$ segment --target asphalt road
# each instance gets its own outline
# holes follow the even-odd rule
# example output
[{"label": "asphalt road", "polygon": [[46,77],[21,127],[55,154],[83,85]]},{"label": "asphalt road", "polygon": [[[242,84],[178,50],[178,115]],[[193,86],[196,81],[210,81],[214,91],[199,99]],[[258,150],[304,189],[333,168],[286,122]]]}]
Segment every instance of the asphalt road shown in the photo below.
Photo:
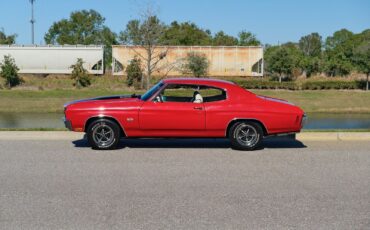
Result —
[{"label": "asphalt road", "polygon": [[87,147],[84,140],[71,141],[67,140],[0,140],[0,229],[370,229],[370,142],[342,141],[313,141],[302,143],[298,142],[273,140],[267,141],[264,149],[252,152],[244,152],[231,150],[226,140],[131,140],[122,145],[121,149],[113,151],[94,151]]}]

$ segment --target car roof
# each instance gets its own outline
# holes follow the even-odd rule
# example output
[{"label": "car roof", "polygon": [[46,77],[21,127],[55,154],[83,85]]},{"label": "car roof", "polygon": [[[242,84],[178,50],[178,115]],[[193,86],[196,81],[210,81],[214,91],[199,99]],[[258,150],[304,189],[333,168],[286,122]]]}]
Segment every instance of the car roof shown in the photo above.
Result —
[{"label": "car roof", "polygon": [[236,84],[235,83],[223,80],[206,78],[167,78],[162,81],[168,84],[189,84],[206,85],[210,86],[221,87],[236,86]]}]

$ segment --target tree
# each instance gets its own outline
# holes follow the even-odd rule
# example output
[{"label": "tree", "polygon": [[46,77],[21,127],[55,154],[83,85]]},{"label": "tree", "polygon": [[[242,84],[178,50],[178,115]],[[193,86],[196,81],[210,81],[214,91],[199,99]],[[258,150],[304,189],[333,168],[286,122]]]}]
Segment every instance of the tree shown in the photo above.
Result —
[{"label": "tree", "polygon": [[243,30],[238,34],[239,40],[239,41],[238,45],[243,46],[260,46],[261,44],[261,42],[257,39],[255,35],[250,32],[245,31]]},{"label": "tree", "polygon": [[234,46],[238,45],[238,39],[232,36],[230,36],[226,34],[222,31],[218,31],[220,32],[216,33],[213,39],[213,45],[216,46]]},{"label": "tree", "polygon": [[365,40],[364,42],[355,49],[354,54],[353,60],[355,64],[357,70],[362,73],[366,74],[366,90],[369,90],[369,85],[370,65],[370,42]]},{"label": "tree", "polygon": [[44,39],[47,44],[58,44],[63,45],[67,44],[72,45],[92,45],[90,44],[99,45],[104,45],[106,53],[106,64],[110,65],[111,61],[111,45],[118,44],[117,35],[104,25],[105,18],[100,15],[97,11],[93,10],[84,10],[72,12],[69,19],[63,19],[59,21],[54,23],[49,29],[49,31],[45,34]]},{"label": "tree", "polygon": [[303,75],[307,77],[309,77],[313,74],[318,73],[321,71],[321,57],[313,57],[302,55],[301,60],[300,58],[299,66],[303,71]]},{"label": "tree", "polygon": [[308,76],[308,78],[311,74],[316,73],[320,71],[320,60],[322,51],[322,41],[321,36],[317,33],[311,33],[311,34],[301,37],[298,44],[299,48],[302,53],[302,57],[300,63],[301,68],[303,69],[304,75]]},{"label": "tree", "polygon": [[270,47],[268,51],[267,49],[266,52],[265,59],[267,63],[267,69],[269,72],[278,74],[280,83],[282,82],[282,78],[284,78],[291,74],[293,69],[295,66],[294,60],[289,52],[288,48],[283,46],[279,47],[274,46],[276,47]]},{"label": "tree", "polygon": [[325,44],[324,63],[324,69],[326,73],[330,76],[334,76],[339,75],[341,76],[348,75],[354,68],[351,61],[353,54],[353,49],[355,46],[355,37],[353,33],[345,29],[337,31],[332,35],[334,36],[329,36],[326,40]]},{"label": "tree", "polygon": [[16,34],[10,35],[6,35],[3,29],[0,32],[0,44],[10,45],[15,43],[15,40],[17,36]]},{"label": "tree", "polygon": [[328,36],[325,42],[326,49],[332,50],[337,48],[342,50],[344,51],[348,51],[348,41],[352,39],[353,39],[354,34],[350,31],[346,29],[341,29],[341,30],[334,32],[333,36]]},{"label": "tree", "polygon": [[70,68],[74,69],[72,71],[71,79],[74,80],[74,84],[73,85],[78,88],[85,87],[89,86],[91,83],[90,77],[87,71],[83,66],[84,61],[80,58],[78,58],[76,64],[72,65]]},{"label": "tree", "polygon": [[183,67],[183,72],[186,74],[190,73],[194,75],[194,76],[198,78],[202,76],[206,76],[208,71],[209,63],[205,55],[200,54],[192,52],[188,53],[186,58],[185,63]]},{"label": "tree", "polygon": [[105,65],[111,67],[112,61],[112,45],[118,45],[117,34],[111,31],[108,27],[104,27],[101,32],[101,41],[97,44],[103,44],[104,46],[104,55]]},{"label": "tree", "polygon": [[317,57],[321,55],[322,44],[322,40],[321,36],[317,33],[311,33],[311,34],[301,37],[299,41],[299,46],[300,50],[304,53],[305,56],[312,57]]},{"label": "tree", "polygon": [[128,86],[132,86],[133,84],[137,89],[139,85],[139,84],[142,80],[143,72],[142,74],[141,60],[136,56],[131,60],[129,65],[126,68],[127,79],[126,82]]},{"label": "tree", "polygon": [[[132,45],[131,48],[136,54],[140,59],[144,61],[145,69],[144,76],[145,74],[146,82],[145,86],[148,90],[150,83],[151,77],[154,71],[158,70],[158,65],[163,58],[167,55],[168,49],[164,49],[160,47],[158,47],[165,30],[165,26],[153,13],[149,8],[144,14],[142,20],[133,20],[129,21],[127,25],[125,30],[120,33],[120,39],[123,44]],[[137,49],[141,48],[134,45],[139,45],[145,50],[145,54],[140,53]],[[142,87],[144,83],[142,80]]]},{"label": "tree", "polygon": [[193,45],[212,45],[212,40],[211,31],[207,30],[200,29],[196,24],[188,22],[181,23],[179,24],[176,20],[166,27],[166,28],[160,42],[163,45],[184,45],[188,46]]},{"label": "tree", "polygon": [[15,63],[15,60],[9,55],[5,55],[2,63],[0,63],[0,67],[1,71],[0,72],[0,76],[5,79],[5,81],[6,85],[10,88],[19,85],[22,81],[18,74],[19,69]]}]

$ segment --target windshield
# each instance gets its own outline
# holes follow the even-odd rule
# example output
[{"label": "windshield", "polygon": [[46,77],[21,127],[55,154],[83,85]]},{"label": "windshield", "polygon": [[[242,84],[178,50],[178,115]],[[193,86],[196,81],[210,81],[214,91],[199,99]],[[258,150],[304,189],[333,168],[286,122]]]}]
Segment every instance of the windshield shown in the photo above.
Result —
[{"label": "windshield", "polygon": [[143,95],[142,94],[141,99],[145,101],[152,97],[164,84],[161,80],[160,82],[155,85],[150,89]]}]

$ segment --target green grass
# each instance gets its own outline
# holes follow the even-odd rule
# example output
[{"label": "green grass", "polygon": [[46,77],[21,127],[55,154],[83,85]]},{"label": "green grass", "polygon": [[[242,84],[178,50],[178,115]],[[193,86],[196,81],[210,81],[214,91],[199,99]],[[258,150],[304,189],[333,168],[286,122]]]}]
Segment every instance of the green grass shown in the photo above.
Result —
[{"label": "green grass", "polygon": [[134,92],[124,91],[98,90],[88,89],[90,90],[78,90],[73,89],[69,90],[45,90],[41,91],[29,90],[0,90],[0,112],[37,112],[50,113],[63,112],[63,105],[68,102],[74,100],[93,97],[109,95],[120,94],[131,94]]},{"label": "green grass", "polygon": [[[78,90],[72,87],[73,83],[69,76],[61,75],[51,75],[44,77],[29,75],[25,75],[21,77],[25,80],[23,84],[11,90],[0,89],[0,112],[20,112],[30,112],[59,113],[63,111],[63,104],[70,101],[79,99],[118,94],[133,94],[135,90],[126,86],[125,81],[125,77],[111,76],[92,76],[92,86],[87,88]],[[301,107],[308,113],[370,113],[370,92],[355,90],[308,90],[300,91],[278,90],[250,90],[257,94],[269,96],[287,100]],[[229,80],[245,81],[245,78],[226,78]],[[0,86],[4,80],[0,77]],[[152,78],[153,82],[157,81],[157,78]]]},{"label": "green grass", "polygon": [[328,90],[312,91],[308,90],[302,91],[274,90],[250,90],[257,94],[262,95],[284,99],[289,101],[301,107],[305,112],[312,113],[370,113],[370,92],[353,90]]},{"label": "green grass", "polygon": [[[18,89],[10,90],[0,90],[0,112],[14,112],[18,113],[25,112],[39,112],[48,113],[63,112],[63,105],[68,102],[74,100],[99,96],[122,94],[132,94],[134,91],[130,89],[120,90],[116,90],[92,89],[90,88],[78,90],[74,89],[52,90],[22,90]],[[370,92],[350,90],[350,91],[325,90],[319,91],[298,91],[276,90],[252,90],[255,94],[263,95],[285,99],[303,108],[305,112],[312,113],[370,113]]]}]

